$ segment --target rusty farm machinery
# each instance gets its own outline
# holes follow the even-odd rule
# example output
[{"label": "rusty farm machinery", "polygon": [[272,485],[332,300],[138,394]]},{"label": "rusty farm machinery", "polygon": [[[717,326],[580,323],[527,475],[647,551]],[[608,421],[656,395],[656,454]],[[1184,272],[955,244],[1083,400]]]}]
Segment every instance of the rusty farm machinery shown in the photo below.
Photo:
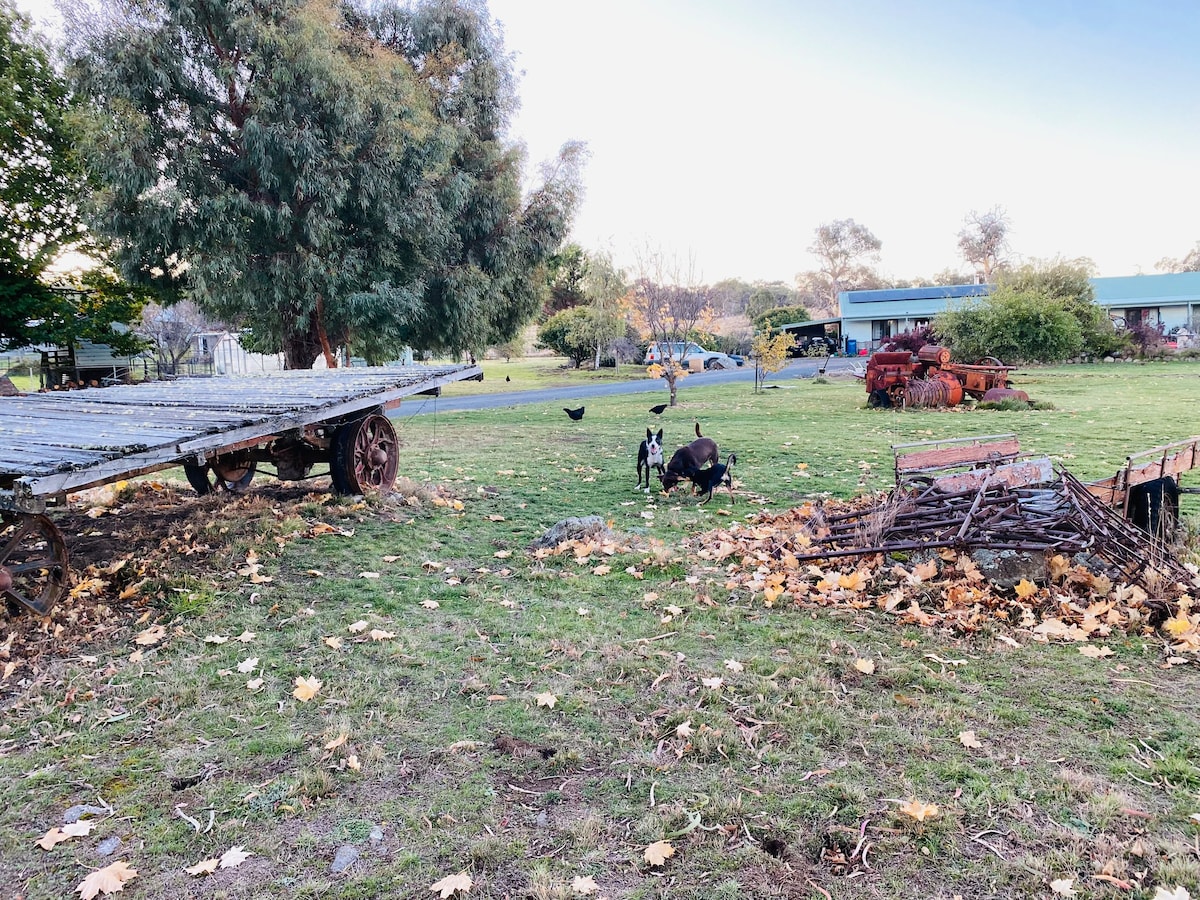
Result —
[{"label": "rusty farm machinery", "polygon": [[966,395],[982,401],[1020,400],[1028,402],[1028,394],[1010,387],[1009,374],[1015,367],[1005,365],[995,358],[986,357],[973,364],[953,363],[949,349],[934,345],[926,345],[913,354],[907,351],[878,351],[869,358],[865,375],[868,404],[873,407],[950,407],[958,405]]}]

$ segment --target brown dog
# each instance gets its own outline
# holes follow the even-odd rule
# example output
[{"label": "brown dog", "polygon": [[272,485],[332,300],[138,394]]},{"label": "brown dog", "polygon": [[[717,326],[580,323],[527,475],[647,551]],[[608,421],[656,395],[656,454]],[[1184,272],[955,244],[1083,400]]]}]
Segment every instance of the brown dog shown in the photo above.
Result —
[{"label": "brown dog", "polygon": [[682,481],[689,478],[706,464],[715,465],[719,459],[718,447],[715,441],[701,436],[700,428],[697,422],[695,429],[698,438],[675,452],[667,464],[665,472],[659,475],[664,491],[668,492]]}]

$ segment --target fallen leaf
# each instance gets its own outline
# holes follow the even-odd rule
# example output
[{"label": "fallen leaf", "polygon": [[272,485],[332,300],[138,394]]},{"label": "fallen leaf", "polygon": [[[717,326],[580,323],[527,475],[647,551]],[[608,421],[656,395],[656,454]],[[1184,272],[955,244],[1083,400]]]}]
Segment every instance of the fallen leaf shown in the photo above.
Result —
[{"label": "fallen leaf", "polygon": [[264,683],[264,679],[260,678],[256,678],[246,682],[246,688],[252,692],[255,692],[261,689]]},{"label": "fallen leaf", "polygon": [[356,754],[350,754],[346,759],[346,765],[351,769],[355,771],[361,771],[361,764]]},{"label": "fallen leaf", "polygon": [[330,648],[335,650],[340,649],[343,645],[342,639],[336,636],[331,636],[324,638],[323,643]]},{"label": "fallen leaf", "polygon": [[137,870],[129,867],[124,861],[118,860],[108,866],[90,873],[74,890],[80,894],[82,900],[91,900],[102,893],[106,895],[122,891],[124,883],[137,876]]},{"label": "fallen leaf", "polygon": [[326,743],[323,749],[328,750],[333,750],[345,744],[348,738],[348,734],[345,732],[341,732],[338,737]]},{"label": "fallen leaf", "polygon": [[509,558],[513,553],[509,550],[501,550],[497,551],[493,554],[494,558],[502,559]]},{"label": "fallen leaf", "polygon": [[1053,893],[1063,896],[1070,897],[1077,896],[1077,892],[1073,889],[1073,879],[1069,878],[1065,878],[1050,881],[1050,887]]},{"label": "fallen leaf", "polygon": [[259,657],[249,657],[238,664],[236,668],[239,673],[247,674],[255,670],[259,664]]},{"label": "fallen leaf", "polygon": [[369,579],[376,579],[380,578],[380,573],[376,572],[365,571],[358,573],[358,578]]},{"label": "fallen leaf", "polygon": [[55,827],[50,830],[35,843],[44,850],[48,851],[58,844],[69,839],[70,835],[65,834],[62,829]]},{"label": "fallen leaf", "polygon": [[185,868],[185,872],[194,876],[212,874],[218,868],[219,858],[210,858],[202,861],[192,866]]},{"label": "fallen leaf", "polygon": [[681,739],[686,739],[692,736],[694,729],[692,725],[692,721],[690,718],[676,726],[675,731],[677,737]]},{"label": "fallen leaf", "polygon": [[598,892],[598,886],[591,876],[577,876],[572,880],[571,889],[573,893],[581,895],[588,895]]},{"label": "fallen leaf", "polygon": [[701,678],[702,686],[715,690],[720,689],[723,683],[723,679],[718,676],[713,677]]},{"label": "fallen leaf", "polygon": [[256,637],[256,632],[245,631],[235,639],[238,641],[244,643],[252,642]]},{"label": "fallen leaf", "polygon": [[874,674],[875,670],[875,663],[870,658],[860,657],[855,660],[854,667],[861,673],[869,675]]},{"label": "fallen leaf", "polygon": [[134,643],[141,646],[149,646],[158,643],[166,637],[166,628],[160,624],[156,624],[139,633],[134,639]]},{"label": "fallen leaf", "polygon": [[380,641],[391,639],[395,637],[395,633],[380,629],[373,629],[368,635],[371,640]]},{"label": "fallen leaf", "polygon": [[203,639],[205,643],[215,644],[218,645],[223,644],[229,641],[229,636],[212,634],[207,636]]},{"label": "fallen leaf", "polygon": [[354,633],[359,633],[366,630],[368,623],[362,619],[347,626],[347,631]]},{"label": "fallen leaf", "polygon": [[593,574],[599,576],[603,576],[611,573],[613,567],[606,565],[598,565],[592,569]]},{"label": "fallen leaf", "polygon": [[551,692],[548,691],[537,694],[535,699],[538,707],[544,706],[552,709],[556,705],[558,698]]},{"label": "fallen leaf", "polygon": [[675,854],[675,849],[670,842],[665,840],[655,842],[646,847],[644,851],[644,859],[651,866],[660,866],[664,864],[666,860]]},{"label": "fallen leaf", "polygon": [[440,604],[437,600],[428,599],[421,602],[421,606],[427,609],[434,610],[439,608]]},{"label": "fallen leaf", "polygon": [[1181,886],[1177,886],[1171,889],[1158,885],[1152,900],[1191,900],[1190,892],[1185,888]]},{"label": "fallen leaf", "polygon": [[240,845],[232,847],[221,855],[219,862],[219,868],[233,868],[238,866],[254,854],[244,851],[242,847]]},{"label": "fallen leaf", "polygon": [[461,872],[455,875],[447,876],[431,885],[430,890],[439,894],[441,898],[450,898],[457,892],[468,893],[474,884],[467,872]]},{"label": "fallen leaf", "polygon": [[577,610],[577,615],[585,617],[590,615],[590,610],[580,606]]},{"label": "fallen leaf", "polygon": [[1091,644],[1086,644],[1077,648],[1080,654],[1093,659],[1106,657],[1114,655],[1114,651],[1107,646],[1098,646]]},{"label": "fallen leaf", "polygon": [[1037,593],[1038,589],[1036,585],[1026,579],[1022,579],[1015,587],[1014,590],[1018,597],[1022,599],[1026,599]]},{"label": "fallen leaf", "polygon": [[979,749],[983,746],[976,736],[974,730],[968,730],[958,733],[958,739],[963,746],[972,749]]},{"label": "fallen leaf", "polygon": [[744,669],[743,664],[736,660],[730,659],[725,659],[724,664],[726,669],[734,673],[741,673]]},{"label": "fallen leaf", "polygon": [[899,812],[910,817],[919,822],[934,818],[939,814],[939,808],[934,804],[925,804],[919,801],[914,798],[899,807]]},{"label": "fallen leaf", "polygon": [[292,695],[302,702],[308,702],[318,693],[322,685],[321,681],[315,677],[311,677],[305,678],[297,676],[295,680],[295,688]]}]

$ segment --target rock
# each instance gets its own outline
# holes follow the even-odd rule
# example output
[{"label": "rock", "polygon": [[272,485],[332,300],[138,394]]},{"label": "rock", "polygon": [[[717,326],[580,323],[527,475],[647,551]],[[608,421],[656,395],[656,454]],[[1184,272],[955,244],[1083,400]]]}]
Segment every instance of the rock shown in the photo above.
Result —
[{"label": "rock", "polygon": [[1043,583],[1050,577],[1046,561],[1043,555],[1010,550],[997,551],[985,549],[974,550],[970,555],[984,577],[997,588],[1012,589],[1023,580]]},{"label": "rock", "polygon": [[535,821],[536,827],[543,829],[547,828],[549,824],[548,816],[545,810],[541,810],[537,815]]},{"label": "rock", "polygon": [[383,841],[384,835],[382,827],[378,825],[374,825],[370,832],[369,839],[372,845],[378,845]]},{"label": "rock", "polygon": [[562,520],[554,525],[539,538],[531,543],[529,549],[553,548],[567,540],[610,536],[610,532],[602,516],[593,515],[584,517],[573,517]]},{"label": "rock", "polygon": [[338,849],[330,869],[331,874],[342,874],[359,859],[359,852],[355,847],[348,845],[344,845]]},{"label": "rock", "polygon": [[118,837],[114,835],[107,838],[102,841],[97,845],[96,850],[97,855],[104,857],[109,856],[116,852],[122,845],[122,840]]},{"label": "rock", "polygon": [[104,807],[85,804],[79,804],[71,807],[66,810],[63,815],[63,824],[71,824],[77,822],[83,818],[91,816],[105,816],[109,814],[110,810]]},{"label": "rock", "polygon": [[1116,361],[1114,357],[1110,356],[1105,356],[1103,360],[1104,363],[1113,363]]}]

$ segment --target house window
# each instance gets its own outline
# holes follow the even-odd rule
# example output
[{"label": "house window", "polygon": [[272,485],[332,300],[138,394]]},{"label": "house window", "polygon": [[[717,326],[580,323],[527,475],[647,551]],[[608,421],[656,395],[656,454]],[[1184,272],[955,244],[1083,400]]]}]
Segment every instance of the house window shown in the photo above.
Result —
[{"label": "house window", "polygon": [[1126,326],[1130,328],[1145,325],[1155,326],[1161,323],[1161,316],[1159,307],[1144,307],[1142,308],[1130,308],[1126,309],[1125,314]]},{"label": "house window", "polygon": [[872,341],[878,341],[890,338],[896,334],[897,326],[897,320],[873,320],[871,324]]}]

